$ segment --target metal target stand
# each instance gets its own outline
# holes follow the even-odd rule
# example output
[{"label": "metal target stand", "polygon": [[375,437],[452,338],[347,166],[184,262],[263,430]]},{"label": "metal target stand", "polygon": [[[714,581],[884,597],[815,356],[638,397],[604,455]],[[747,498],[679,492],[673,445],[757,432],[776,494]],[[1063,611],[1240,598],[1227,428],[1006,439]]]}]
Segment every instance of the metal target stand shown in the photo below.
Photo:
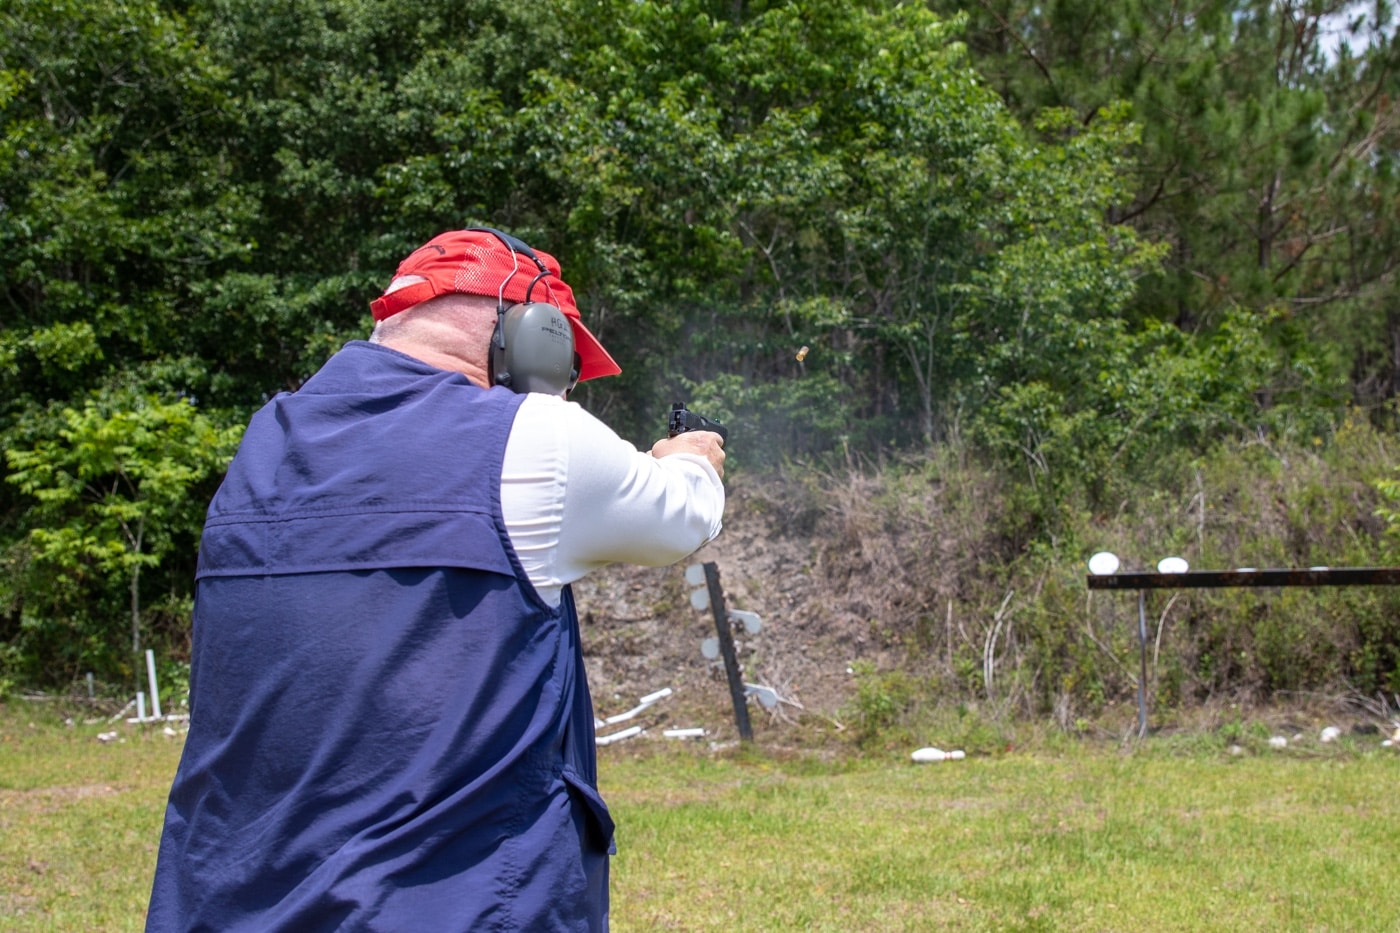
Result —
[{"label": "metal target stand", "polygon": [[1147,659],[1147,637],[1145,613],[1145,593],[1150,589],[1224,588],[1243,587],[1295,587],[1400,585],[1400,567],[1381,568],[1239,569],[1232,571],[1137,572],[1090,574],[1086,577],[1089,590],[1138,590],[1138,623],[1141,656],[1138,682],[1139,738],[1147,733],[1146,687]]}]

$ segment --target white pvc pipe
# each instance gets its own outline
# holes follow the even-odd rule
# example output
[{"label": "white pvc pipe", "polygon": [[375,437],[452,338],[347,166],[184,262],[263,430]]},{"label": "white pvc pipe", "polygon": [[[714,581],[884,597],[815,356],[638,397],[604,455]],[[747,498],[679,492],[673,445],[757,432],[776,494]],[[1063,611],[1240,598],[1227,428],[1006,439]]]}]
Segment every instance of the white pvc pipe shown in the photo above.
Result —
[{"label": "white pvc pipe", "polygon": [[[612,725],[633,718],[654,703],[672,694],[672,688],[667,687],[653,693],[640,698],[639,705],[623,713],[617,714],[602,720],[601,725]],[[600,725],[595,717],[595,729]]]},{"label": "white pvc pipe", "polygon": [[643,729],[639,726],[633,726],[619,732],[604,736],[597,736],[594,742],[598,745],[606,745],[614,742],[632,737],[641,733]]},{"label": "white pvc pipe", "polygon": [[145,653],[149,685],[153,710],[153,718],[158,720],[162,718],[158,690],[153,650],[147,649]]},{"label": "white pvc pipe", "polygon": [[603,721],[603,725],[613,725],[633,718],[647,708],[647,704],[643,704],[622,713],[608,717]]},{"label": "white pvc pipe", "polygon": [[144,692],[137,691],[137,722],[144,722],[146,718],[146,709],[145,696]]}]

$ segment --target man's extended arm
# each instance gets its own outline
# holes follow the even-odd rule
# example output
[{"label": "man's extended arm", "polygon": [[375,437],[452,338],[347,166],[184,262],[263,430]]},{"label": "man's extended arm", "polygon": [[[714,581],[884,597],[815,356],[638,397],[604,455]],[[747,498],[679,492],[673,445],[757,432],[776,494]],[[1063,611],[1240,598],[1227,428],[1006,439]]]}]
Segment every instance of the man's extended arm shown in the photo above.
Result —
[{"label": "man's extended arm", "polygon": [[544,396],[530,396],[522,403],[506,450],[502,481],[502,506],[511,539],[531,581],[546,601],[556,604],[561,587],[608,563],[621,562],[660,567],[682,559],[719,534],[725,499],[722,481],[704,452],[706,443],[697,438],[666,447],[659,443],[652,453],[641,452],[575,404]]}]

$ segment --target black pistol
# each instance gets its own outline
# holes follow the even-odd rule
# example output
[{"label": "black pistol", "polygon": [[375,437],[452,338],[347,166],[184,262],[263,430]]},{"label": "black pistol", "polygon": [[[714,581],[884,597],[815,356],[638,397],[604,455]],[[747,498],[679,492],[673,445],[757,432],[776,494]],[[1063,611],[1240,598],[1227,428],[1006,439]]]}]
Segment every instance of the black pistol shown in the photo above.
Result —
[{"label": "black pistol", "polygon": [[674,437],[679,434],[694,430],[710,431],[716,433],[727,443],[727,428],[722,424],[690,411],[686,409],[684,402],[674,402],[670,412],[668,426],[668,437]]}]

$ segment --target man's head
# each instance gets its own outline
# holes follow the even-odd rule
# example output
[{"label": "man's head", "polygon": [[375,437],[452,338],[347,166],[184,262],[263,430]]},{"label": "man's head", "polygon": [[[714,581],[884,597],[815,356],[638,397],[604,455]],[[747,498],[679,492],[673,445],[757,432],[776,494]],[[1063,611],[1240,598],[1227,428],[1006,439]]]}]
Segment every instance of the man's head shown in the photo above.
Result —
[{"label": "man's head", "polygon": [[555,258],[497,230],[471,229],[443,233],[409,255],[398,268],[389,288],[370,305],[377,324],[409,309],[446,295],[469,295],[488,299],[506,310],[525,302],[549,304],[560,311],[572,331],[574,348],[579,356],[579,381],[617,374],[621,369],[582,322],[571,288],[560,277],[560,266]]}]

